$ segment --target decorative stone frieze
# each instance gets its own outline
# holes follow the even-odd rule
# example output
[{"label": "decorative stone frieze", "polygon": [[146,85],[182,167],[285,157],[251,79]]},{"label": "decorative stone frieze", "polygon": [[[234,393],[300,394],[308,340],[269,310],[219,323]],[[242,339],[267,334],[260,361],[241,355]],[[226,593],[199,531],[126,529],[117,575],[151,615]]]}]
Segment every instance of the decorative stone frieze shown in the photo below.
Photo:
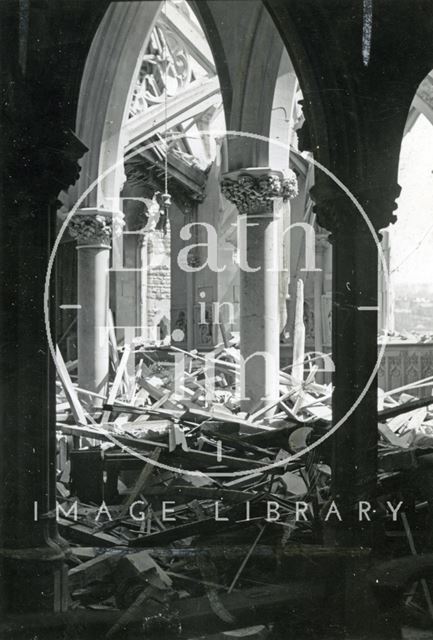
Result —
[{"label": "decorative stone frieze", "polygon": [[223,179],[221,185],[221,189],[224,196],[231,202],[235,204],[240,214],[246,214],[256,212],[264,212],[272,210],[272,202],[274,198],[283,198],[284,201],[294,198],[298,193],[298,185],[296,176],[294,172],[290,170],[284,175],[281,171],[272,171],[268,169],[253,169],[227,174]]}]

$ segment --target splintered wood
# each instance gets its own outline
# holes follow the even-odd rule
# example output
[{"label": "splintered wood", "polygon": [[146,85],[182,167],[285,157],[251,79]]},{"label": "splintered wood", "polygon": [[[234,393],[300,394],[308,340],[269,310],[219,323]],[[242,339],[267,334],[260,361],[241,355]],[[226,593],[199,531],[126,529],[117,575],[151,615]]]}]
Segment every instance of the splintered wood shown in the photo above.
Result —
[{"label": "splintered wood", "polygon": [[[74,363],[66,364],[57,350],[59,380],[57,385],[58,491],[57,517],[60,531],[72,546],[70,578],[75,606],[116,610],[118,614],[106,637],[121,636],[123,630],[138,621],[160,619],[168,636],[180,622],[170,614],[173,601],[184,603],[180,609],[183,624],[191,614],[197,622],[202,610],[215,618],[216,624],[237,625],[230,621],[256,587],[257,578],[271,590],[264,598],[285,607],[294,594],[283,585],[276,584],[275,569],[267,570],[261,558],[279,549],[295,548],[298,544],[321,545],[324,513],[331,500],[332,459],[329,432],[332,425],[332,386],[316,383],[317,363],[305,350],[305,329],[303,321],[303,284],[299,284],[292,365],[279,372],[280,398],[248,414],[241,410],[240,391],[241,362],[237,341],[222,330],[224,342],[205,354],[167,346],[150,348],[139,344],[111,345],[113,372],[106,397],[79,388],[74,377]],[[417,383],[379,395],[377,417],[379,446],[378,496],[380,504],[397,504],[405,490],[395,479],[419,466],[419,455],[433,447],[433,400],[419,400],[410,394]],[[381,517],[393,532],[396,526],[390,510]],[[417,498],[421,510],[430,498],[420,494]],[[93,399],[104,400],[102,408],[94,409]],[[432,384],[433,378],[425,378],[420,384]],[[101,547],[119,551],[101,553]],[[228,552],[237,549],[228,563]],[[260,606],[261,620],[267,616]],[[210,550],[204,552],[204,540]]]}]

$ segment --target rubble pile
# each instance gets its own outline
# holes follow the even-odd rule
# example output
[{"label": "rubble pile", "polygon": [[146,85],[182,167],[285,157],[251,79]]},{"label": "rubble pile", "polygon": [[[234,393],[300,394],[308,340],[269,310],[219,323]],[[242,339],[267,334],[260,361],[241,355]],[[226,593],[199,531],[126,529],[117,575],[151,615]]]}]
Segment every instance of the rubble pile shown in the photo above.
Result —
[{"label": "rubble pile", "polygon": [[402,330],[400,331],[383,331],[379,333],[378,338],[379,343],[385,342],[390,344],[397,343],[408,343],[412,344],[427,343],[433,343],[433,332],[410,331]]},{"label": "rubble pile", "polygon": [[[126,345],[115,355],[113,378],[107,397],[81,390],[73,380],[75,363],[65,364],[58,351],[57,437],[58,443],[58,523],[61,534],[71,544],[70,581],[73,606],[118,612],[107,638],[139,621],[150,635],[161,632],[163,637],[189,627],[196,629],[211,615],[228,627],[247,626],[263,619],[264,611],[287,607],[288,601],[309,602],[315,588],[299,585],[299,591],[288,591],[279,575],[282,554],[289,554],[292,569],[302,544],[319,552],[323,537],[323,514],[331,499],[331,469],[330,442],[332,386],[315,382],[317,368],[307,354],[302,381],[288,369],[280,372],[280,400],[246,414],[241,408],[239,385],[240,358],[235,339],[206,354],[184,351],[172,346],[150,348],[139,344]],[[420,466],[420,458],[433,446],[433,412],[428,400],[414,398],[409,391],[418,384],[433,385],[432,377],[391,392],[380,392],[378,411],[379,464],[378,481],[379,502],[391,541],[398,527],[383,505],[396,504],[408,489],[401,479]],[[428,511],[429,497],[418,491],[412,500],[414,513]],[[406,546],[412,535],[408,519],[399,544]]]},{"label": "rubble pile", "polygon": [[[301,385],[294,383],[289,373],[280,371],[280,401],[248,415],[240,410],[238,356],[237,347],[220,347],[206,355],[206,361],[212,360],[215,376],[211,403],[208,398],[203,356],[194,352],[184,354],[187,360],[181,393],[174,392],[173,355],[179,351],[170,347],[158,350],[138,349],[135,355],[138,362],[133,380],[128,375],[124,366],[129,349],[125,349],[107,399],[102,405],[99,418],[85,410],[85,402],[77,399],[85,394],[69,381],[69,389],[58,394],[59,415],[64,419],[58,422],[59,446],[59,491],[66,504],[78,498],[82,524],[86,521],[94,503],[99,524],[92,527],[95,537],[101,529],[128,546],[149,546],[169,543],[219,529],[224,532],[254,527],[272,512],[285,538],[296,528],[296,535],[311,535],[312,523],[307,514],[295,528],[290,522],[296,511],[296,502],[305,497],[312,517],[327,498],[330,470],[328,465],[310,458],[289,460],[313,440],[324,436],[331,420],[331,388],[314,382],[314,365]],[[86,423],[76,424],[77,400]],[[67,397],[75,396],[70,412],[66,412]],[[79,446],[64,452],[78,438]],[[100,512],[102,502],[107,509]]]}]

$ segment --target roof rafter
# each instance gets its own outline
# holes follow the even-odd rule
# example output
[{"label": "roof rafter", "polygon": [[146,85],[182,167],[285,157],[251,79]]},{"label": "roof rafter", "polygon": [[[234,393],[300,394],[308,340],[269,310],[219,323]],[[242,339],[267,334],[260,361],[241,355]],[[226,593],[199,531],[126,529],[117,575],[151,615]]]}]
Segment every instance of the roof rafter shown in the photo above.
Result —
[{"label": "roof rafter", "polygon": [[126,152],[144,143],[152,136],[174,127],[189,119],[193,118],[207,110],[211,106],[217,104],[221,99],[218,78],[215,77],[205,81],[200,80],[192,83],[187,87],[179,92],[168,102],[167,106],[160,104],[153,106],[129,120],[126,124],[124,130],[127,139]]}]

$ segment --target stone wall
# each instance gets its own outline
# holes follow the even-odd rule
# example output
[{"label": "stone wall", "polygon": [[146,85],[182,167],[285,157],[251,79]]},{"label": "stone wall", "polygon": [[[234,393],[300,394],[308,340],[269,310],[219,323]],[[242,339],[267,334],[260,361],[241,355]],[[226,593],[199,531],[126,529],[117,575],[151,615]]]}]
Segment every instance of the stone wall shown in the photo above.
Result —
[{"label": "stone wall", "polygon": [[159,231],[149,232],[147,240],[147,255],[148,259],[147,282],[147,323],[149,327],[154,327],[159,326],[161,331],[160,338],[164,338],[170,331],[171,284],[170,250],[171,246],[171,235],[169,227],[165,236]]}]

